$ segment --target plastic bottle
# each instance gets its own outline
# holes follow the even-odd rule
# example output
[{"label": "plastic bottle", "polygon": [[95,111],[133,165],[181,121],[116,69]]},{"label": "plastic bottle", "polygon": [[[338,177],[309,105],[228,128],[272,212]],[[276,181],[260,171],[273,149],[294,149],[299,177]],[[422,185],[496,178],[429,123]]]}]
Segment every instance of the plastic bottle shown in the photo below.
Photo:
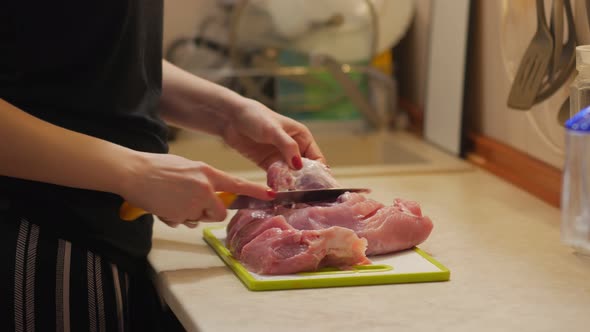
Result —
[{"label": "plastic bottle", "polygon": [[590,255],[590,105],[590,45],[576,47],[576,67],[579,72],[570,89],[570,114],[575,114],[565,123],[566,131],[566,155],[563,174],[561,205],[562,218],[561,223],[561,236],[562,242],[574,248],[578,253]]},{"label": "plastic bottle", "polygon": [[576,47],[576,68],[578,73],[575,79],[570,86],[570,117],[574,115],[584,108],[590,105],[590,45],[582,45]]},{"label": "plastic bottle", "polygon": [[583,254],[590,255],[590,141],[590,107],[587,107],[566,122],[566,158],[564,168],[561,207],[562,218],[561,225],[561,238],[564,243],[571,246],[578,252]]}]

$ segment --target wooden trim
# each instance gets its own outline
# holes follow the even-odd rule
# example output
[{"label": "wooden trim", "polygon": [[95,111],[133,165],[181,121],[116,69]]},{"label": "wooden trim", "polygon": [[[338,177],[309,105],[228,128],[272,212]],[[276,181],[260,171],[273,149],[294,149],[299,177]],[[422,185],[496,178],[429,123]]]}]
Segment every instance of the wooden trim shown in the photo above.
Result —
[{"label": "wooden trim", "polygon": [[409,126],[408,130],[413,133],[421,137],[423,136],[423,132],[424,114],[423,108],[414,103],[408,99],[404,97],[398,97],[398,106],[407,112],[409,119]]},{"label": "wooden trim", "polygon": [[536,159],[523,152],[485,136],[478,134],[469,134],[469,142],[471,147],[466,155],[467,159],[474,164],[479,166],[521,188],[550,204],[557,208],[560,204],[562,172],[561,170]]}]

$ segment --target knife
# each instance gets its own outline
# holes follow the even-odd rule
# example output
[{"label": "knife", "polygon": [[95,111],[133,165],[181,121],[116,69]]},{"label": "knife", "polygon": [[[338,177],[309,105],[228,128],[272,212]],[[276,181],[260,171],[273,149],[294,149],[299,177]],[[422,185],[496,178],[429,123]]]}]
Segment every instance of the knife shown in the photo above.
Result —
[{"label": "knife", "polygon": [[[248,196],[225,192],[216,192],[217,196],[220,198],[227,209],[263,209],[272,208],[276,206],[287,205],[299,203],[307,203],[326,202],[333,201],[346,192],[365,193],[369,193],[371,190],[364,188],[331,188],[329,189],[297,190],[277,192],[275,199],[268,201],[259,199]],[[148,214],[148,212],[140,208],[133,206],[125,201],[120,208],[119,215],[122,220],[129,221],[133,221],[143,215]]]}]

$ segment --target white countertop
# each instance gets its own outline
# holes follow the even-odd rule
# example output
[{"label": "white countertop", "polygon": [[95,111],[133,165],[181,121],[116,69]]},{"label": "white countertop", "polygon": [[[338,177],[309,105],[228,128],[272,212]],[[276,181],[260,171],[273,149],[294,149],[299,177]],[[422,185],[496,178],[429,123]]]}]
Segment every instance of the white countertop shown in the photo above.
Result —
[{"label": "white countertop", "polygon": [[559,210],[481,170],[457,172],[389,175],[385,176],[338,178],[344,186],[366,186],[374,190],[369,196],[386,204],[397,196],[420,202],[424,213],[432,218],[435,226],[430,238],[420,246],[451,270],[451,281],[446,282],[260,292],[249,291],[202,239],[202,226],[193,230],[185,228],[171,229],[157,222],[154,231],[154,246],[149,258],[157,274],[158,288],[183,325],[191,331],[587,331],[590,327],[590,259],[573,254],[571,250],[559,242]]},{"label": "white countertop", "polygon": [[[471,165],[458,158],[439,149],[412,134],[401,131],[354,134],[345,131],[340,133],[315,133],[315,138],[322,149],[337,179],[344,177],[363,176],[367,174],[380,175],[401,174],[421,172],[460,171],[471,169]],[[178,138],[170,144],[170,152],[191,159],[199,160],[226,171],[235,173],[253,180],[265,181],[267,174],[251,162],[213,137],[191,132],[181,132]]]}]

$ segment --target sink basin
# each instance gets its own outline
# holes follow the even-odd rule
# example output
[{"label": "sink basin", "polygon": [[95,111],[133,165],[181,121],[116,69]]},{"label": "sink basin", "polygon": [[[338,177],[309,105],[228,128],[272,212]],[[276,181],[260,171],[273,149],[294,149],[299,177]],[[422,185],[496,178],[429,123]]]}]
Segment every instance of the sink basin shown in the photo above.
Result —
[{"label": "sink basin", "polygon": [[[313,133],[335,176],[352,175],[373,175],[397,173],[463,170],[472,169],[471,165],[456,157],[440,150],[411,134],[401,131],[382,133],[338,133],[334,132]],[[225,145],[218,139],[211,136],[182,131],[175,141],[170,143],[170,152],[190,159],[203,161],[219,169],[249,177],[264,177],[265,173],[247,159]]]}]

